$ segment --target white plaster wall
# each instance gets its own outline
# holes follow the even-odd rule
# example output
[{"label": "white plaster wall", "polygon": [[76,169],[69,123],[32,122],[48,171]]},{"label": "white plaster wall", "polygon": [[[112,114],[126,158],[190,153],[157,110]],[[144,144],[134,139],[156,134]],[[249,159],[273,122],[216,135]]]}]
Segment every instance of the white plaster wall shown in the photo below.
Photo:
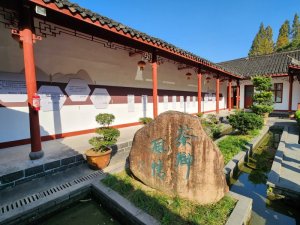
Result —
[{"label": "white plaster wall", "polygon": [[300,82],[299,84],[298,80],[295,80],[293,84],[293,93],[292,106],[292,110],[297,110],[298,106],[298,103],[300,103]]},{"label": "white plaster wall", "polygon": [[18,107],[8,108],[0,107],[0,142],[3,142],[17,140],[28,138],[30,137],[29,122],[28,112],[28,108],[24,107]]},{"label": "white plaster wall", "polygon": [[[48,37],[36,43],[34,47],[35,53],[37,80],[39,81],[67,83],[72,78],[80,78],[86,80],[89,84],[144,88],[152,89],[151,66],[148,62],[143,73],[143,81],[136,80],[137,63],[141,58],[140,54],[130,58],[127,51],[105,48],[101,44],[78,38],[63,34],[56,37]],[[97,109],[92,105],[64,105],[60,111],[48,112],[40,111],[41,136],[91,129],[97,127],[95,120],[95,116],[99,113],[107,112],[115,115],[116,119],[113,125],[137,122],[140,117],[143,117],[142,103],[135,103],[135,112],[128,112],[128,104],[110,104],[107,109]],[[18,42],[11,37],[10,30],[2,28],[0,24],[0,54],[1,58],[0,63],[0,79],[7,80],[25,80],[24,76],[23,53]],[[27,107],[0,107],[0,120],[1,124],[0,135],[0,142],[4,142],[29,138],[29,124],[28,111]],[[185,74],[189,70],[178,70],[176,65],[170,62],[166,62],[158,66],[158,88],[165,90],[175,90],[195,92],[195,96],[197,96],[197,77],[195,73],[190,70],[193,74],[191,79],[187,80]],[[190,106],[181,108],[179,102],[176,103],[176,110],[191,113],[197,113],[197,100],[194,105],[191,97]],[[215,80],[211,78],[209,86],[203,78],[202,85],[203,92],[210,91],[215,93]],[[220,109],[226,108],[227,95],[226,84],[221,84],[221,92],[224,97],[220,99]],[[215,100],[208,102],[202,102],[202,111],[208,111],[215,110],[216,106]],[[168,108],[166,109],[163,102],[159,102],[158,109],[159,113],[169,110],[173,110],[172,106],[172,102],[168,102]],[[152,117],[153,104],[148,102],[146,117]]]},{"label": "white plaster wall", "polygon": [[[272,80],[272,84],[277,83],[283,83],[283,98],[282,103],[274,103],[274,110],[288,110],[289,88],[289,84],[288,77],[281,77],[277,78],[273,78]],[[297,105],[300,101],[300,86],[298,81],[295,81],[293,85],[293,93],[292,110],[296,110],[297,109]],[[241,81],[241,90],[240,97],[241,95],[240,103],[240,107],[243,108],[244,108],[244,95],[245,85],[252,85],[252,82],[249,80],[245,80],[247,81]]]}]

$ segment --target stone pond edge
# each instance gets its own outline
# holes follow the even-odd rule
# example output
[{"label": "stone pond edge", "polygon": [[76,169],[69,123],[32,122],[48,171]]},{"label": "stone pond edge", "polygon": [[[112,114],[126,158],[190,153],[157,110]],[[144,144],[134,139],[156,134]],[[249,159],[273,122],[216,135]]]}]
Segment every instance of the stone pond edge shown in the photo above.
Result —
[{"label": "stone pond edge", "polygon": [[238,173],[239,168],[248,158],[252,153],[252,150],[257,148],[257,147],[265,137],[269,130],[269,126],[264,126],[264,128],[260,131],[259,135],[254,138],[246,145],[246,149],[245,151],[241,151],[238,153],[225,165],[223,170],[225,175],[228,186],[230,184],[230,180],[237,171]]},{"label": "stone pond edge", "polygon": [[[115,210],[120,215],[127,217],[133,224],[146,225],[157,225],[161,223],[150,215],[135,206],[128,200],[115,191],[98,181],[92,182],[92,190],[93,194],[109,205],[108,207]],[[251,217],[252,207],[252,199],[230,191],[230,192],[225,195],[232,197],[238,201],[234,209],[230,215],[225,225],[240,225],[247,224]]]}]

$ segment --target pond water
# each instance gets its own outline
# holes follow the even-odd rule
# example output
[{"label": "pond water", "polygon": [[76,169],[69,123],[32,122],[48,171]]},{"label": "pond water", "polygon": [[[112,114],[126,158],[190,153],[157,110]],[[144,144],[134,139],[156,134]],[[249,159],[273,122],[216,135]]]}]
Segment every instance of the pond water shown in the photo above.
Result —
[{"label": "pond water", "polygon": [[250,225],[293,225],[300,224],[300,209],[282,200],[270,201],[267,197],[267,184],[266,186],[267,177],[272,165],[272,161],[276,150],[281,132],[279,129],[272,129],[261,144],[254,152],[253,156],[249,160],[242,168],[236,180],[233,180],[230,190],[253,199],[252,214]]},{"label": "pond water", "polygon": [[55,214],[44,219],[34,224],[45,225],[120,225],[120,223],[113,219],[111,215],[101,206],[101,204],[96,201],[92,200],[82,201],[77,202],[70,206],[56,213]]}]

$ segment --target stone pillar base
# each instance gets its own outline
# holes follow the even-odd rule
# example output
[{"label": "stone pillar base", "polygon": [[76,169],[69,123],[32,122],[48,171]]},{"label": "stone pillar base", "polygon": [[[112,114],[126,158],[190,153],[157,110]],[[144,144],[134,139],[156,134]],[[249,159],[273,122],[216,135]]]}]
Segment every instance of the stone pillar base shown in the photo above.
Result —
[{"label": "stone pillar base", "polygon": [[44,153],[41,149],[40,151],[34,152],[30,152],[29,155],[30,159],[33,160],[39,159],[43,157],[44,155]]}]

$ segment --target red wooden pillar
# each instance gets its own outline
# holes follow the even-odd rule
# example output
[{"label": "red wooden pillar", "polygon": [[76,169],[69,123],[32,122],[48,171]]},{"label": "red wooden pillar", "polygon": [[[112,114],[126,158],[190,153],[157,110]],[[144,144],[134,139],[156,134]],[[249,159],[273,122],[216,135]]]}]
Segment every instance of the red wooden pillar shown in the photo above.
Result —
[{"label": "red wooden pillar", "polygon": [[237,93],[236,91],[237,95],[236,98],[237,106],[236,106],[238,110],[240,107],[240,83],[238,79],[237,81]]},{"label": "red wooden pillar", "polygon": [[219,114],[219,99],[220,89],[219,91],[220,87],[220,82],[219,75],[217,75],[216,80],[216,113]]},{"label": "red wooden pillar", "polygon": [[292,103],[293,87],[293,80],[294,80],[292,75],[289,75],[289,96],[288,107],[288,111],[291,112],[292,112]]},{"label": "red wooden pillar", "polygon": [[231,99],[232,85],[232,81],[233,80],[229,79],[228,86],[228,110],[231,111],[232,105]]},{"label": "red wooden pillar", "polygon": [[198,72],[197,76],[198,80],[198,113],[201,113],[202,95],[202,75],[199,69]]},{"label": "red wooden pillar", "polygon": [[32,160],[41,158],[44,154],[42,150],[40,131],[39,116],[38,111],[35,111],[32,105],[33,101],[33,96],[37,91],[37,86],[35,69],[34,52],[33,43],[35,42],[36,38],[32,31],[33,30],[32,21],[31,8],[25,5],[23,7],[22,29],[19,33],[20,37],[20,40],[22,43],[24,59],[25,76],[27,92],[28,99],[29,115],[30,131],[31,147],[31,151],[29,156]]},{"label": "red wooden pillar", "polygon": [[153,117],[156,118],[158,114],[158,106],[157,89],[157,56],[155,52],[153,52],[152,55],[152,74],[153,90]]}]

